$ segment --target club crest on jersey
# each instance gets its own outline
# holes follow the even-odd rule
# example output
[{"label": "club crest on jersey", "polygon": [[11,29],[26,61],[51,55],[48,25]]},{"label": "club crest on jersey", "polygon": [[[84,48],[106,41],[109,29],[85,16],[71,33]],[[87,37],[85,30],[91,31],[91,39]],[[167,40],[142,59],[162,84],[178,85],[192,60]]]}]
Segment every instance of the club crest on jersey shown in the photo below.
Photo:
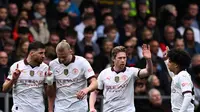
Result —
[{"label": "club crest on jersey", "polygon": [[32,69],[30,72],[30,76],[34,76],[34,71]]},{"label": "club crest on jersey", "polygon": [[115,76],[115,82],[117,82],[118,84],[119,80],[119,76]]},{"label": "club crest on jersey", "polygon": [[68,69],[64,69],[64,74],[67,75],[68,73]]}]

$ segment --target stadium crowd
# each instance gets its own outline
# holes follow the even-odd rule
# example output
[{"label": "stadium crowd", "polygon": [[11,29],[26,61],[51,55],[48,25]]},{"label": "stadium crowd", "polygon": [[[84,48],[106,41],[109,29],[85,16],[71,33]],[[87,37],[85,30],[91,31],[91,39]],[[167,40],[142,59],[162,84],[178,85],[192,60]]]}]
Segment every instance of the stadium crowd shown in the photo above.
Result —
[{"label": "stadium crowd", "polygon": [[[132,67],[145,68],[146,64],[146,61],[142,54],[142,45],[146,44],[150,45],[150,50],[152,54],[153,72],[148,78],[142,79],[137,79],[133,88],[135,96],[149,96],[149,99],[135,99],[135,104],[136,112],[143,112],[147,111],[152,112],[171,112],[170,98],[169,100],[162,99],[162,96],[170,96],[171,92],[170,86],[171,82],[165,60],[164,54],[166,50],[166,45],[170,49],[174,48],[184,50],[188,52],[192,58],[191,64],[188,70],[191,75],[194,86],[194,90],[196,111],[200,111],[200,53],[200,21],[199,4],[196,2],[189,2],[180,13],[175,4],[164,4],[158,7],[155,14],[152,13],[152,0],[118,0],[121,1],[118,8],[114,10],[112,5],[101,3],[102,0],[82,0],[80,7],[72,1],[74,0],[7,0],[9,1],[7,5],[0,2],[1,6],[0,7],[0,87],[2,90],[2,86],[8,74],[10,66],[15,62],[26,58],[29,44],[34,41],[38,41],[44,44],[46,49],[44,62],[48,64],[57,57],[56,52],[56,46],[60,41],[65,40],[69,43],[73,51],[73,54],[81,56],[88,60],[94,70],[96,77],[105,68],[112,66],[112,61],[110,55],[112,49],[116,46],[123,45],[127,50],[127,66]],[[100,101],[97,100],[96,108],[100,110]],[[3,104],[0,109],[0,110],[4,110]],[[117,10],[117,14],[113,13]],[[0,102],[4,102],[2,98]]]}]

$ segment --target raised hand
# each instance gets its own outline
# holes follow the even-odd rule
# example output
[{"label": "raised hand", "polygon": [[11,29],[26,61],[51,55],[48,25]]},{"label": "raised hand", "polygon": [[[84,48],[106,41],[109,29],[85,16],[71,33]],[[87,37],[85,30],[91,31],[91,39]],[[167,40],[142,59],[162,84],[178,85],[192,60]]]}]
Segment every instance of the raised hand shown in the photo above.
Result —
[{"label": "raised hand", "polygon": [[163,54],[163,59],[166,60],[168,59],[167,52],[168,54],[169,48],[170,47],[166,46],[166,49]]},{"label": "raised hand", "polygon": [[19,70],[19,65],[18,63],[12,77],[13,80],[17,80],[19,77],[22,71],[23,70]]},{"label": "raised hand", "polygon": [[86,96],[87,95],[89,91],[88,88],[85,88],[76,93],[78,99],[80,99],[80,100],[84,98],[84,96]]},{"label": "raised hand", "polygon": [[143,44],[142,47],[142,52],[145,59],[151,59],[151,55],[150,46],[146,44]]}]

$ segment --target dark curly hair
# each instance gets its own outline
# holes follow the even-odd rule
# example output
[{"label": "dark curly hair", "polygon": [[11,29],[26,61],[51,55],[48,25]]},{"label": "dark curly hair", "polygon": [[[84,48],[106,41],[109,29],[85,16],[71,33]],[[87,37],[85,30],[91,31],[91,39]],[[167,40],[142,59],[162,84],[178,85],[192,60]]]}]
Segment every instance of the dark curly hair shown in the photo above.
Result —
[{"label": "dark curly hair", "polygon": [[170,61],[175,63],[179,66],[181,70],[184,70],[188,68],[191,62],[191,58],[189,54],[189,53],[186,52],[186,51],[178,49],[173,49],[169,51],[168,52],[168,56]]}]

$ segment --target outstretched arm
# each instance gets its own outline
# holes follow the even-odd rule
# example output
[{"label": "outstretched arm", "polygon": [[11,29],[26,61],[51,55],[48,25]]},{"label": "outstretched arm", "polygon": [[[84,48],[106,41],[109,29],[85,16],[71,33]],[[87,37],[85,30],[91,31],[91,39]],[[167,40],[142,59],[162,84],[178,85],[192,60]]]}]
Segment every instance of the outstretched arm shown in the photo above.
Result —
[{"label": "outstretched arm", "polygon": [[146,68],[142,69],[141,70],[139,73],[139,77],[142,78],[147,77],[149,75],[153,74],[153,66],[151,58],[151,54],[150,47],[149,45],[143,44],[142,48],[143,52],[142,50],[143,54],[143,55],[146,60]]}]

